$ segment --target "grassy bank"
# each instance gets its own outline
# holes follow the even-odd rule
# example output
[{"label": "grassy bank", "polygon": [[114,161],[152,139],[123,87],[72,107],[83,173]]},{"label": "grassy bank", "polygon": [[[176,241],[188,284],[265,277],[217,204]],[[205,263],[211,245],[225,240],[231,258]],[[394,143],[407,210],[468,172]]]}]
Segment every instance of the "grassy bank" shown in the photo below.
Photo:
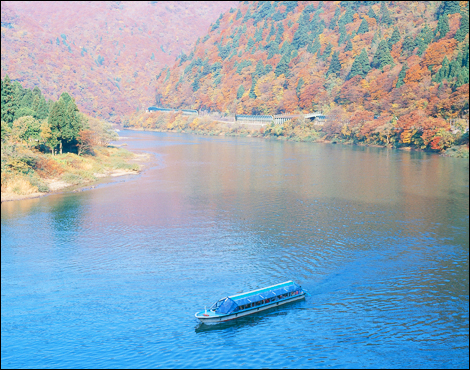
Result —
[{"label": "grassy bank", "polygon": [[40,196],[75,185],[79,185],[91,183],[103,177],[138,173],[142,167],[135,161],[144,159],[142,157],[124,149],[111,146],[94,148],[93,154],[80,155],[69,153],[55,155],[42,153],[21,145],[17,146],[13,145],[8,147],[2,146],[1,201],[22,199]]}]

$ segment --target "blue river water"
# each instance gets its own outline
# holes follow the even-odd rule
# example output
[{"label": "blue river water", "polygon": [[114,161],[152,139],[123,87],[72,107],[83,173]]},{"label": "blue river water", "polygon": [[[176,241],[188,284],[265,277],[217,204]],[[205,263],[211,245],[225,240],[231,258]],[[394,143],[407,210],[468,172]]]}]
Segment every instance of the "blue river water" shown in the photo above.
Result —
[{"label": "blue river water", "polygon": [[[469,297],[468,282],[469,230],[469,161],[424,153],[326,144],[282,142],[249,138],[205,137],[182,134],[122,131],[121,135],[129,150],[151,153],[155,160],[141,175],[122,177],[84,192],[66,192],[36,199],[1,203],[1,368],[365,368],[464,368],[469,366]],[[199,323],[193,314],[225,296],[286,281],[293,280],[311,293],[307,299],[227,323],[207,326]]]}]

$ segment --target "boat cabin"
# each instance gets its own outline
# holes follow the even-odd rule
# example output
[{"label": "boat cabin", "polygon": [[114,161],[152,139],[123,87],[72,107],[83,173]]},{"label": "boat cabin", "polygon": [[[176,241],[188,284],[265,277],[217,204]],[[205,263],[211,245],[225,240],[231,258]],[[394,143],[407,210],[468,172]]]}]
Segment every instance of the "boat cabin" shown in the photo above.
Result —
[{"label": "boat cabin", "polygon": [[217,314],[225,315],[247,310],[267,305],[271,305],[272,303],[287,300],[295,296],[304,294],[304,293],[301,287],[291,281],[289,281],[274,286],[236,295],[230,296],[222,299],[214,303],[209,310]]}]

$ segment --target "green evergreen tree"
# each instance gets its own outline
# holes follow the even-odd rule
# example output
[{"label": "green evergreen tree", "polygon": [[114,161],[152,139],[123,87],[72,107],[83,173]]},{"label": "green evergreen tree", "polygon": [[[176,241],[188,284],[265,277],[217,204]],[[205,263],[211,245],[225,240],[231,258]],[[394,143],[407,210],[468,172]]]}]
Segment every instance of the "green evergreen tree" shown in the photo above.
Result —
[{"label": "green evergreen tree", "polygon": [[237,20],[241,18],[242,16],[242,14],[239,8],[238,11],[237,11],[235,19]]},{"label": "green evergreen tree", "polygon": [[313,50],[313,44],[309,44],[307,47],[306,51],[309,53],[313,54],[316,52],[314,51]]},{"label": "green evergreen tree", "polygon": [[312,33],[313,37],[315,37],[319,34],[319,30],[320,20],[319,13],[314,13],[311,21],[310,22],[310,30]]},{"label": "green evergreen tree", "polygon": [[2,86],[3,88],[1,94],[1,120],[5,122],[11,126],[12,122],[13,123],[16,111],[19,107],[19,106],[13,86],[10,79],[8,75],[6,75]]},{"label": "green evergreen tree", "polygon": [[372,67],[378,69],[383,69],[384,65],[389,65],[394,66],[394,62],[389,50],[387,44],[385,40],[382,40],[379,44],[378,48],[375,54],[371,64]]},{"label": "green evergreen tree", "polygon": [[[39,104],[40,100],[40,96],[39,96],[35,94],[33,94],[33,102],[31,108],[34,112],[38,112],[37,111]],[[35,116],[36,118],[36,115]]]},{"label": "green evergreen tree", "polygon": [[292,43],[293,47],[297,49],[304,48],[302,47],[306,46],[309,40],[308,29],[309,29],[308,25],[309,24],[305,22],[301,22],[300,21],[299,26],[294,35]]},{"label": "green evergreen tree", "polygon": [[262,41],[262,30],[263,29],[259,28],[255,31],[255,41],[258,42]]},{"label": "green evergreen tree", "polygon": [[273,36],[276,34],[276,30],[274,24],[274,23],[272,20],[271,25],[270,31],[268,35],[268,39],[266,40],[268,40]]},{"label": "green evergreen tree", "polygon": [[79,134],[82,128],[82,120],[81,115],[77,106],[73,98],[66,106],[66,120],[65,124],[62,129],[62,136],[66,142],[72,145],[76,145]]},{"label": "green evergreen tree", "polygon": [[278,46],[281,42],[283,37],[284,31],[285,31],[282,23],[279,23],[277,30],[275,41]]},{"label": "green evergreen tree", "polygon": [[435,40],[438,40],[444,37],[449,31],[450,30],[449,26],[448,15],[444,14],[440,16],[435,32],[434,37],[435,35]]},{"label": "green evergreen tree", "polygon": [[433,36],[433,32],[427,24],[424,25],[424,26],[417,35],[415,41],[417,48],[418,46],[418,50],[417,54],[422,57],[422,55],[432,40]]},{"label": "green evergreen tree", "polygon": [[267,19],[266,18],[262,28],[262,30],[263,32],[265,28],[266,30],[268,26],[267,22]]},{"label": "green evergreen tree", "polygon": [[268,55],[267,59],[269,60],[270,59],[275,55],[280,53],[279,50],[278,45],[273,42],[270,42],[268,50]]},{"label": "green evergreen tree", "polygon": [[49,108],[44,97],[45,96],[41,96],[39,100],[39,102],[38,106],[36,110],[36,118],[40,120],[47,118],[49,114]]},{"label": "green evergreen tree", "polygon": [[406,75],[406,73],[409,68],[407,62],[405,61],[400,72],[398,76],[398,79],[396,84],[396,88],[397,88],[401,87],[404,83],[404,81],[403,81]]},{"label": "green evergreen tree", "polygon": [[363,78],[365,77],[370,70],[371,69],[367,53],[365,49],[362,49],[361,53],[356,57],[352,65],[351,70],[347,78],[348,80],[352,78],[357,75],[359,75]]},{"label": "green evergreen tree", "polygon": [[26,107],[20,107],[15,113],[14,120],[16,120],[19,118],[27,116],[35,117],[36,112],[31,109],[32,108]]},{"label": "green evergreen tree", "polygon": [[290,56],[293,50],[292,44],[287,40],[282,44],[282,45],[280,50],[281,54]]},{"label": "green evergreen tree", "polygon": [[55,102],[51,99],[48,99],[47,104],[48,108],[48,112],[51,112],[52,110],[52,108]]},{"label": "green evergreen tree", "polygon": [[357,34],[363,34],[367,32],[369,32],[368,22],[364,19],[363,19],[357,31]]},{"label": "green evergreen tree", "polygon": [[401,38],[401,37],[400,33],[397,27],[395,27],[393,32],[391,36],[388,40],[388,46],[389,50],[392,50],[393,45],[395,45]]},{"label": "green evergreen tree", "polygon": [[289,69],[290,58],[288,55],[284,54],[281,58],[278,64],[275,69],[275,73],[276,77],[277,77],[283,74],[287,77],[288,77]]},{"label": "green evergreen tree", "polygon": [[219,28],[220,24],[220,17],[219,20],[218,18],[214,24],[211,24],[211,28],[210,30],[211,32],[214,31]]},{"label": "green evergreen tree", "polygon": [[304,81],[302,77],[301,77],[298,82],[296,90],[297,97],[300,97],[300,93],[302,88],[304,84]]},{"label": "green evergreen tree", "polygon": [[464,72],[461,71],[457,76],[456,79],[454,86],[454,90],[460,87],[465,84]]},{"label": "green evergreen tree", "polygon": [[454,59],[450,62],[449,67],[449,73],[448,75],[449,79],[453,79],[454,78],[459,74],[461,70],[461,66],[460,62],[456,59]]},{"label": "green evergreen tree", "polygon": [[58,98],[60,99],[53,104],[50,114],[48,118],[48,123],[51,130],[53,136],[57,139],[60,146],[60,153],[62,154],[65,139],[62,134],[62,129],[66,124],[66,105],[63,99]]},{"label": "green evergreen tree", "polygon": [[339,7],[338,6],[335,10],[334,16],[333,16],[332,20],[331,20],[328,28],[331,30],[334,30],[337,25],[338,20],[341,12]]},{"label": "green evergreen tree", "polygon": [[412,52],[415,48],[416,46],[415,41],[410,35],[406,35],[408,36],[405,36],[402,46],[403,51],[407,51]]},{"label": "green evergreen tree", "polygon": [[67,105],[73,100],[71,96],[66,92],[63,92],[60,97],[59,99],[62,98],[65,104],[66,105]]},{"label": "green evergreen tree", "polygon": [[459,1],[443,1],[438,12],[442,15],[446,15],[460,13],[461,10]]},{"label": "green evergreen tree", "polygon": [[371,18],[372,18],[376,19],[377,23],[379,21],[379,17],[377,15],[374,11],[372,7],[370,7],[367,15]]},{"label": "green evergreen tree", "polygon": [[27,89],[26,93],[24,94],[22,99],[21,100],[19,107],[31,108],[33,104],[33,95],[31,90]]},{"label": "green evergreen tree", "polygon": [[334,52],[331,59],[329,68],[327,72],[327,77],[332,74],[334,74],[339,75],[339,74],[341,70],[341,64],[339,60],[339,52]]},{"label": "green evergreen tree", "polygon": [[21,107],[21,103],[24,96],[27,93],[28,89],[23,89],[23,88],[19,82],[15,81],[11,83],[12,84],[15,96],[18,106],[19,107]]},{"label": "green evergreen tree", "polygon": [[345,13],[338,22],[338,24],[339,26],[348,24],[353,22],[354,20],[354,11],[352,8],[352,7],[348,1],[348,3],[347,8]]},{"label": "green evergreen tree", "polygon": [[331,55],[332,47],[331,43],[328,43],[324,50],[322,55],[322,59],[325,60]]},{"label": "green evergreen tree", "polygon": [[343,25],[342,24],[339,28],[339,33],[338,45],[340,45],[345,41],[346,41],[347,36],[347,32],[345,26]]},{"label": "green evergreen tree", "polygon": [[445,56],[442,62],[441,68],[438,71],[434,77],[433,75],[433,81],[441,83],[448,78],[449,74],[449,66],[450,64],[448,59],[447,56]]},{"label": "green evergreen tree", "polygon": [[468,70],[469,66],[469,47],[468,42],[465,46],[464,44],[463,50],[465,50],[467,51],[463,54],[461,62],[462,67],[466,67]]},{"label": "green evergreen tree", "polygon": [[393,24],[393,22],[390,16],[390,14],[385,2],[381,2],[381,16],[382,14],[381,23],[387,27]]},{"label": "green evergreen tree", "polygon": [[252,76],[252,85],[249,92],[249,97],[252,99],[256,99],[255,87],[257,82],[256,76]]},{"label": "green evergreen tree", "polygon": [[455,39],[460,42],[464,40],[466,36],[469,32],[469,17],[468,12],[461,12],[460,26],[455,35]]},{"label": "green evergreen tree", "polygon": [[240,85],[239,89],[238,87],[237,95],[237,99],[241,99],[241,98],[245,92],[245,90],[243,86],[244,85]]},{"label": "green evergreen tree", "polygon": [[33,95],[36,96],[41,97],[42,95],[41,90],[36,86],[35,86],[32,91]]},{"label": "green evergreen tree", "polygon": [[262,76],[263,76],[264,72],[264,65],[262,60],[258,60],[257,65],[256,64],[254,75],[258,78]]},{"label": "green evergreen tree", "polygon": [[351,40],[347,40],[349,41],[347,42],[345,47],[344,52],[351,51],[353,48]]},{"label": "green evergreen tree", "polygon": [[315,12],[315,8],[314,8],[313,4],[309,3],[311,4],[309,4],[304,8],[303,13],[305,13],[310,15],[310,14]]},{"label": "green evergreen tree", "polygon": [[312,46],[312,54],[313,54],[320,51],[321,47],[321,44],[318,38],[316,38]]},{"label": "green evergreen tree", "polygon": [[242,22],[245,23],[251,18],[252,18],[252,16],[250,12],[250,10],[249,8],[245,14],[244,18],[243,18]]}]

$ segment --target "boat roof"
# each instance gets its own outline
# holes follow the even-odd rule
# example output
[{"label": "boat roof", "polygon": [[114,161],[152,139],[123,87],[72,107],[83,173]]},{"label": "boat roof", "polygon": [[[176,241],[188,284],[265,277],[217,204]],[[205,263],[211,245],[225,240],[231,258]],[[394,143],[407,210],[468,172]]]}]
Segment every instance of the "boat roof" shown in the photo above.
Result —
[{"label": "boat roof", "polygon": [[287,281],[282,283],[267,287],[255,290],[248,292],[230,296],[227,298],[239,300],[243,298],[252,296],[258,294],[276,289],[281,288],[292,285],[296,284],[292,281]]}]

